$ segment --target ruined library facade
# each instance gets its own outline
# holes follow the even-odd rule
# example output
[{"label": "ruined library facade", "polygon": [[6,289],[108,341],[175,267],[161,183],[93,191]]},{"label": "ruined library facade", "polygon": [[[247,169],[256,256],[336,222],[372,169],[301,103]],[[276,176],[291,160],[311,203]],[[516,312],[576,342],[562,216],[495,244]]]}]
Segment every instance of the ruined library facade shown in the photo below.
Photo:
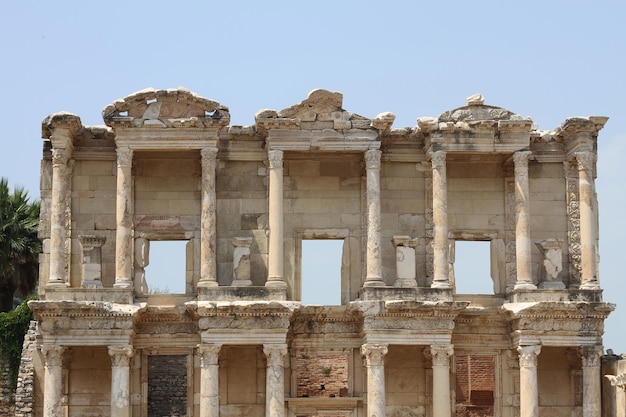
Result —
[{"label": "ruined library facade", "polygon": [[[603,398],[611,396],[614,408],[621,394],[601,372],[603,322],[615,306],[603,301],[598,272],[598,216],[595,180],[598,135],[607,117],[571,117],[551,130],[539,130],[531,119],[486,103],[481,95],[470,96],[462,106],[433,117],[418,117],[415,127],[394,128],[394,114],[385,112],[370,119],[343,109],[341,93],[315,89],[303,101],[283,110],[259,110],[252,126],[231,126],[228,106],[181,88],[164,90],[145,89],[105,106],[102,126],[84,126],[78,116],[65,112],[52,114],[42,122],[41,216],[40,299],[29,304],[35,315],[30,348],[32,382],[30,415],[34,417],[163,417],[263,417],[346,416],[352,417],[549,416],[600,417],[607,407]],[[302,244],[310,240],[334,240],[340,245],[341,267],[337,274],[338,306],[302,304]],[[456,285],[471,275],[455,266],[455,247],[471,243],[488,245],[489,294],[463,294]],[[165,241],[177,241],[185,246],[185,265],[166,279],[181,290],[171,293],[155,292],[150,283],[150,248]]]}]

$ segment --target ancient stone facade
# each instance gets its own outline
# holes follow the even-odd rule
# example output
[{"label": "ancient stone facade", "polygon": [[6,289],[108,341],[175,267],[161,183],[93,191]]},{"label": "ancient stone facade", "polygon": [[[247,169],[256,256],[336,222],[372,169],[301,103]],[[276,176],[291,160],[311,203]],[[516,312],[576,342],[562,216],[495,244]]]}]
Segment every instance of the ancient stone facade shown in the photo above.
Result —
[{"label": "ancient stone facade", "polygon": [[[103,109],[104,126],[84,126],[76,114],[54,113],[43,121],[44,151],[42,173],[40,300],[29,303],[37,320],[37,350],[33,357],[34,417],[89,416],[136,417],[169,415],[203,417],[351,416],[355,417],[485,415],[509,417],[564,416],[601,416],[601,366],[603,322],[615,306],[602,301],[598,272],[598,212],[594,185],[597,136],[607,117],[571,117],[553,130],[538,130],[531,119],[485,103],[480,94],[467,99],[466,105],[434,117],[419,117],[415,127],[393,128],[394,114],[382,113],[370,119],[343,109],[341,93],[315,89],[304,101],[281,111],[260,110],[253,126],[231,126],[229,108],[183,89],[144,90],[114,102]],[[342,241],[341,306],[302,305],[302,241],[310,239],[333,239]],[[184,281],[184,294],[152,294],[149,285],[150,241],[181,240],[187,244],[186,268],[171,279]],[[463,295],[455,290],[464,273],[453,266],[456,241],[489,243],[493,294]]]}]

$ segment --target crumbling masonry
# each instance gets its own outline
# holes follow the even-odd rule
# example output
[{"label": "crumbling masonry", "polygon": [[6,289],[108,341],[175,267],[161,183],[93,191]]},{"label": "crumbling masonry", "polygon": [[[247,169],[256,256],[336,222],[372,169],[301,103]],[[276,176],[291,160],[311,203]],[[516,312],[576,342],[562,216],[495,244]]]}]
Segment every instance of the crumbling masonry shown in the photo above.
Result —
[{"label": "crumbling masonry", "polygon": [[[380,417],[493,415],[507,417],[568,416],[601,417],[603,386],[615,409],[617,390],[601,372],[603,322],[615,306],[602,301],[598,270],[598,210],[594,186],[597,136],[607,117],[573,117],[551,131],[537,130],[531,119],[485,103],[481,95],[469,97],[465,106],[431,117],[419,117],[415,127],[393,128],[394,114],[384,112],[370,119],[343,109],[341,93],[315,89],[300,103],[281,111],[260,110],[253,126],[231,126],[228,107],[183,89],[159,90],[147,89],[114,102],[103,109],[104,126],[84,126],[77,115],[56,112],[43,120],[41,239],[40,300],[29,303],[37,319],[33,373],[32,417],[113,416],[275,417],[318,416]],[[302,241],[310,239],[342,240],[341,306],[302,305]],[[454,265],[455,241],[480,241],[489,243],[493,294],[458,294],[455,283],[465,277]],[[151,241],[186,241],[186,268],[170,280],[184,282],[184,294],[151,294],[148,263]]]}]

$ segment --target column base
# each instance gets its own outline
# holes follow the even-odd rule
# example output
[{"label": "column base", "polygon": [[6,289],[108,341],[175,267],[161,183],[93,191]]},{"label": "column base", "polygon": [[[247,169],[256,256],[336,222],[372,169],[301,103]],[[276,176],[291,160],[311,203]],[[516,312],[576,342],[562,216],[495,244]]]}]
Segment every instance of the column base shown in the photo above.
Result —
[{"label": "column base", "polygon": [[200,288],[210,288],[219,286],[219,284],[217,281],[211,280],[201,280],[197,283],[197,287]]},{"label": "column base", "polygon": [[266,280],[265,287],[266,287],[274,289],[287,289],[287,284],[282,279],[282,277],[268,277],[267,282]]},{"label": "column base", "polygon": [[115,283],[113,286],[113,288],[125,289],[129,289],[133,287],[132,281],[131,280],[121,279],[116,277]]},{"label": "column base", "polygon": [[430,287],[432,288],[439,289],[450,289],[451,287],[449,281],[433,281]]},{"label": "column base", "polygon": [[363,288],[384,287],[388,287],[387,286],[383,280],[379,277],[374,277],[376,278],[366,278],[366,280],[363,285]]},{"label": "column base", "polygon": [[514,290],[532,290],[537,289],[536,285],[533,284],[529,282],[521,281],[519,281],[515,283]]},{"label": "column base", "polygon": [[599,290],[600,288],[599,284],[596,282],[592,282],[594,281],[590,282],[586,282],[581,284],[579,288],[579,289],[584,290]]}]

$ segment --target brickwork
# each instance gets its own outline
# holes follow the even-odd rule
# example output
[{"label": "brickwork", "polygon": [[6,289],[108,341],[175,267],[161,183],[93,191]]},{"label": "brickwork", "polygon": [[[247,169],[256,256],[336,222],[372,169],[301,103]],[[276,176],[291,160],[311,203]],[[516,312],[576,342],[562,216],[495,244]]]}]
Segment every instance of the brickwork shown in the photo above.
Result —
[{"label": "brickwork", "polygon": [[187,415],[187,357],[183,355],[156,355],[148,357],[148,415],[156,417],[181,417]]},{"label": "brickwork", "polygon": [[6,360],[0,359],[0,372],[2,372],[3,378],[0,379],[0,417],[8,417],[14,415],[14,404],[11,393],[9,378],[8,379],[9,369],[8,363]]},{"label": "brickwork", "polygon": [[493,415],[494,407],[495,365],[493,356],[483,355],[456,355],[456,415],[460,417],[487,416]]},{"label": "brickwork", "polygon": [[348,379],[348,359],[346,355],[299,355],[296,359],[297,381],[297,397],[338,397],[347,395]]}]

